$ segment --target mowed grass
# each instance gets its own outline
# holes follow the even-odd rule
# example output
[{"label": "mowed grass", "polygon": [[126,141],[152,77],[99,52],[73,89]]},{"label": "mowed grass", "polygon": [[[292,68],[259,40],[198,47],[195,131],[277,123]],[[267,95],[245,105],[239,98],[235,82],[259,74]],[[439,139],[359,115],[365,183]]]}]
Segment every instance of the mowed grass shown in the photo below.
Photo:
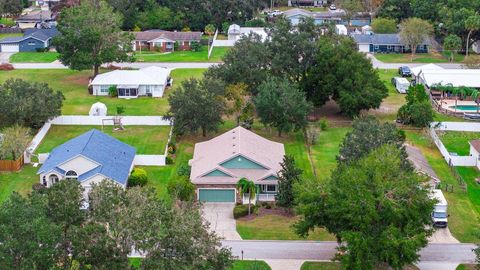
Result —
[{"label": "mowed grass", "polygon": [[21,33],[1,33],[0,36],[0,40],[8,37],[14,37],[23,36],[23,34]]},{"label": "mowed grass", "polygon": [[[165,148],[167,143],[170,130],[170,126],[125,126],[125,130],[121,131],[113,131],[113,126],[105,126],[103,132],[137,149],[137,154],[156,154],[161,155],[165,153]],[[52,125],[36,152],[39,153],[48,153],[58,146],[73,138],[78,136],[92,129],[96,129],[101,130],[101,126],[80,126],[74,125],[70,126],[66,125]]]},{"label": "mowed grass", "polygon": [[[87,89],[91,71],[75,71],[67,69],[50,69],[40,70],[33,69],[27,70],[0,71],[0,83],[12,78],[18,78],[33,82],[47,83],[52,89],[61,91],[65,97],[63,104],[62,111],[62,115],[88,115],[91,105],[97,102],[101,102],[107,105],[109,115],[114,115],[117,106],[125,106],[125,111],[124,115],[163,115],[169,110],[168,99],[169,94],[179,87],[184,80],[192,77],[199,78],[202,76],[205,69],[174,69],[171,73],[174,83],[172,87],[166,90],[162,98],[142,97],[135,99],[123,99],[108,97],[97,97],[89,94]],[[101,71],[106,73],[106,70]]]},{"label": "mowed grass", "polygon": [[451,153],[456,153],[461,156],[465,156],[469,155],[470,149],[469,141],[473,140],[480,139],[480,133],[476,132],[454,131],[447,131],[440,134],[440,138],[447,150]]},{"label": "mowed grass", "polygon": [[324,229],[318,228],[310,232],[308,238],[303,238],[296,234],[292,227],[297,220],[297,218],[273,214],[269,214],[265,215],[259,216],[251,220],[237,220],[237,231],[244,240],[249,240],[253,239],[258,240],[312,240],[331,241],[336,240],[334,236],[330,234]]},{"label": "mowed grass", "polygon": [[233,262],[233,266],[228,270],[270,270],[271,268],[265,261],[253,260],[237,260]]},{"label": "mowed grass", "polygon": [[[418,53],[414,55],[413,62],[410,53],[379,53],[375,55],[375,59],[376,58],[380,61],[387,63],[411,63],[409,62],[418,63],[444,63],[449,62],[449,53],[442,54],[436,53]],[[455,54],[454,58],[454,62],[460,62],[464,60],[464,55]]]},{"label": "mowed grass", "polygon": [[59,54],[56,52],[19,52],[12,55],[9,60],[12,63],[50,63],[58,59]]},{"label": "mowed grass", "polygon": [[303,263],[300,269],[301,270],[338,270],[342,269],[341,264],[336,262],[311,262],[307,261]]},{"label": "mowed grass", "polygon": [[32,185],[39,182],[39,177],[35,174],[39,168],[35,168],[30,165],[24,165],[20,171],[16,172],[0,172],[0,203],[5,201],[14,191],[24,195],[28,194],[32,189]]},{"label": "mowed grass", "polygon": [[405,94],[400,94],[395,88],[391,82],[391,78],[399,76],[396,69],[378,69],[378,74],[380,79],[384,84],[388,90],[388,96],[383,100],[381,105],[379,109],[375,110],[370,110],[369,113],[377,117],[381,120],[386,121],[394,121],[397,117],[397,112],[400,107],[405,103]]},{"label": "mowed grass", "polygon": [[152,51],[145,51],[143,52],[137,51],[134,55],[137,62],[220,62],[222,58],[225,54],[228,51],[229,47],[214,47],[210,59],[208,59],[208,50],[207,46],[203,46],[197,51],[176,51],[169,53],[164,53]]},{"label": "mowed grass", "polygon": [[476,192],[477,187],[473,184],[468,175],[472,173],[469,168],[457,168],[460,174],[462,174],[468,186],[468,192],[464,192],[461,188],[457,180],[455,179],[451,170],[434,144],[428,134],[420,131],[406,131],[407,141],[411,144],[419,148],[440,179],[442,180],[442,185],[448,184],[453,186],[454,192],[443,192],[448,202],[448,210],[450,215],[449,220],[449,228],[455,238],[462,242],[474,243],[480,241],[480,214],[475,197],[471,194]]}]

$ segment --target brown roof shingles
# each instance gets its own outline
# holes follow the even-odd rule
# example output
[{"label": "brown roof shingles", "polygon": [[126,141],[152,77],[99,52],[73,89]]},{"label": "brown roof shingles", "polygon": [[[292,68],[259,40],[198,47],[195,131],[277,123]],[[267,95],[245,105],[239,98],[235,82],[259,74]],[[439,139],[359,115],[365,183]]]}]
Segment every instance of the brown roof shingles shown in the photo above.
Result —
[{"label": "brown roof shingles", "polygon": [[175,41],[200,41],[202,34],[201,32],[175,32],[159,30],[148,30],[150,31],[137,32],[133,32],[134,36],[135,36],[135,40],[140,41],[148,41],[153,40],[159,38],[163,38]]},{"label": "brown roof shingles", "polygon": [[478,140],[473,140],[469,142],[474,149],[478,152],[480,153],[480,139],[476,139]]}]

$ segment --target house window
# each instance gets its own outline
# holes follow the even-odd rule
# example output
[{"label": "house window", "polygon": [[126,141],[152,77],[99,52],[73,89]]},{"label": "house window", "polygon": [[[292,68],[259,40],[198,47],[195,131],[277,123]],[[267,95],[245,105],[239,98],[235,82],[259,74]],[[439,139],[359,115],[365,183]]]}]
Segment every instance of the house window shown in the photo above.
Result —
[{"label": "house window", "polygon": [[66,175],[66,179],[71,180],[76,180],[78,177],[77,173],[75,171],[71,170],[69,171],[67,171]]},{"label": "house window", "polygon": [[150,85],[145,85],[145,90],[147,94],[151,94],[152,92],[152,86]]},{"label": "house window", "polygon": [[277,192],[277,185],[266,185],[266,192]]},{"label": "house window", "polygon": [[51,184],[54,184],[59,182],[59,179],[57,175],[53,174],[49,176],[49,180]]},{"label": "house window", "polygon": [[166,48],[170,49],[173,48],[173,43],[169,42],[167,43],[166,44]]},{"label": "house window", "polygon": [[100,92],[103,93],[108,93],[108,89],[111,87],[108,85],[101,85],[100,88]]},{"label": "house window", "polygon": [[137,89],[135,88],[119,88],[118,91],[118,96],[126,97],[133,96],[137,96]]},{"label": "house window", "polygon": [[43,176],[42,181],[43,186],[47,186],[46,176]]}]

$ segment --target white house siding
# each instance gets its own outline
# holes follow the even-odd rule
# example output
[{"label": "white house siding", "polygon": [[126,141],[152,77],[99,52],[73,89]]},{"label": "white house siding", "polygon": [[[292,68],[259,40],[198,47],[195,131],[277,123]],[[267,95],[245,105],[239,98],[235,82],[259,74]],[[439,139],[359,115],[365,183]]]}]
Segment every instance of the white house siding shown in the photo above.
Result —
[{"label": "white house siding", "polygon": [[[164,85],[149,85],[152,90],[152,97],[162,97],[163,95],[166,83],[166,81]],[[100,96],[106,96],[110,93],[106,92],[101,92],[101,85],[93,85],[92,87],[92,91],[93,95]],[[138,96],[145,96],[147,95],[146,90],[146,85],[139,85],[138,92]],[[132,98],[134,97],[130,97],[128,98]]]},{"label": "white house siding", "polygon": [[480,168],[480,155],[478,151],[471,145],[470,146],[470,153],[473,159],[475,159],[475,165],[479,170]]},{"label": "white house siding", "polygon": [[366,53],[370,52],[370,45],[368,44],[359,44],[358,46],[359,52],[368,52]]},{"label": "white house siding", "polygon": [[106,92],[101,92],[101,85],[93,85],[92,91],[93,95],[100,96],[106,96],[108,95],[108,91]]},{"label": "white house siding", "polygon": [[64,163],[59,166],[58,167],[67,172],[67,171],[71,170],[76,171],[77,175],[81,175],[97,167],[99,165],[92,161],[82,156],[78,156],[78,157],[72,159]]}]

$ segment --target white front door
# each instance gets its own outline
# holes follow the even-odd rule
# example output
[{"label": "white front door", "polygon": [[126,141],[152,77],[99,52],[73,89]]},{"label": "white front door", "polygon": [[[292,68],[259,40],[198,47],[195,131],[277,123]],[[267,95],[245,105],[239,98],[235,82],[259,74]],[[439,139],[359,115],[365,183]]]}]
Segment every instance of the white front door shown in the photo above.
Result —
[{"label": "white front door", "polygon": [[1,52],[19,52],[19,44],[2,44],[1,47]]}]

